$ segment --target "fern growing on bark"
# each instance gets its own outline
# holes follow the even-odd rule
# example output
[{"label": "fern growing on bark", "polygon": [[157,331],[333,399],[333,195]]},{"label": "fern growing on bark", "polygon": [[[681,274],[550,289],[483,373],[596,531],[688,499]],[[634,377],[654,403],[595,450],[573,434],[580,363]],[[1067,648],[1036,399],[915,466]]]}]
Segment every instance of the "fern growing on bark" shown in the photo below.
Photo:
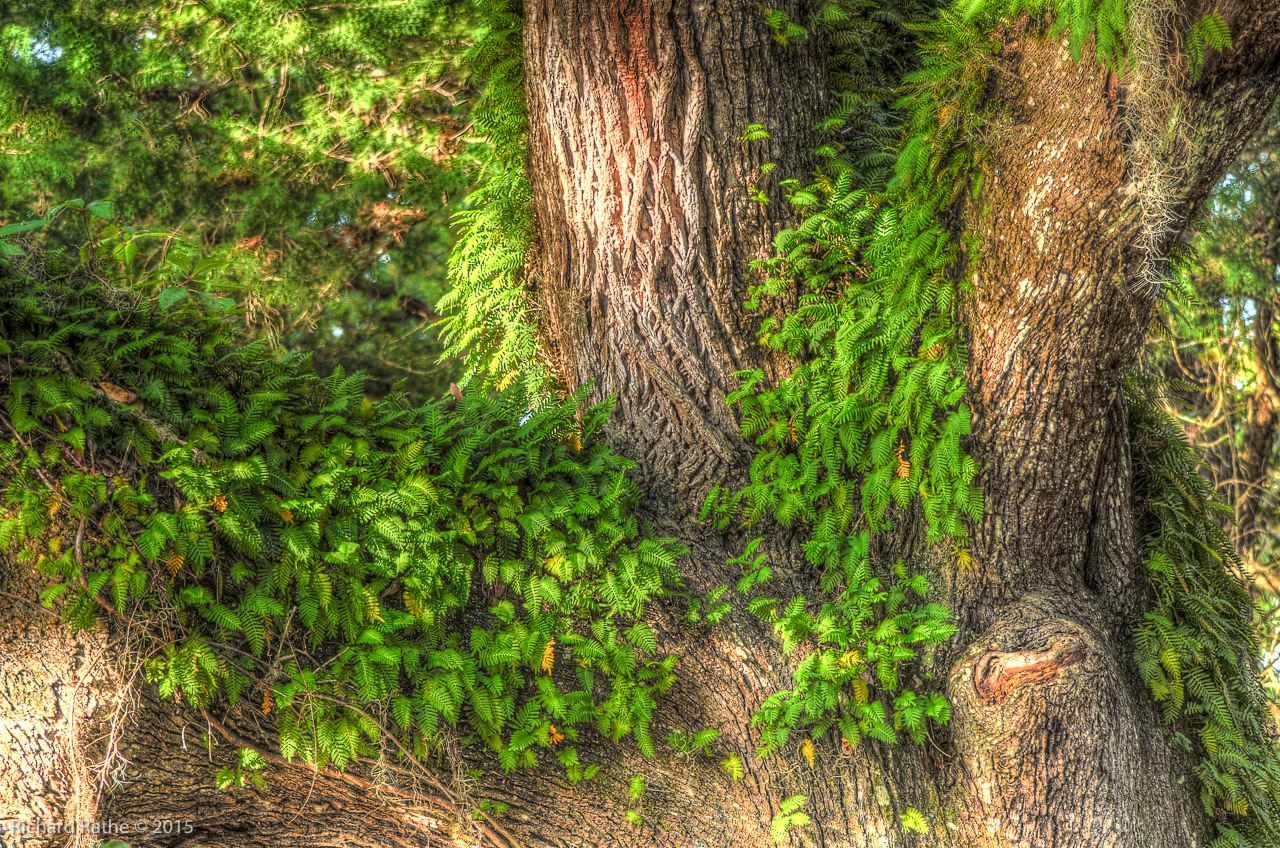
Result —
[{"label": "fern growing on bark", "polygon": [[[489,88],[475,118],[497,151],[455,259],[450,339],[482,375],[454,408],[365,401],[357,378],[317,378],[301,358],[227,344],[225,303],[198,292],[171,296],[154,275],[131,272],[128,233],[108,229],[82,265],[25,243],[7,249],[1,353],[9,357],[6,411],[9,515],[0,520],[0,538],[55,577],[68,619],[84,626],[100,608],[144,624],[157,641],[147,672],[162,689],[199,705],[251,696],[277,716],[282,754],[342,765],[390,740],[402,755],[421,756],[451,725],[496,751],[504,768],[530,765],[551,749],[573,782],[593,776],[571,743],[585,726],[654,754],[650,728],[656,697],[675,683],[675,657],[659,658],[646,604],[677,587],[677,544],[641,533],[626,462],[595,441],[609,408],[580,409],[582,397],[549,403],[526,289],[525,258],[532,239],[517,17],[501,5],[472,59],[489,69]],[[961,230],[972,198],[982,199],[983,95],[1002,24],[1027,12],[1049,33],[1066,32],[1077,59],[1092,36],[1103,64],[1123,67],[1127,7],[1120,2],[990,0],[941,10],[897,8],[898,20],[924,32],[918,52],[871,61],[861,54],[872,17],[837,3],[822,6],[822,24],[848,51],[836,60],[843,91],[813,184],[784,183],[800,222],[779,234],[748,308],[799,289],[799,306],[762,328],[761,342],[796,361],[787,376],[771,385],[762,369],[739,374],[742,434],[757,447],[747,487],[711,491],[702,517],[722,528],[766,519],[811,530],[803,552],[821,579],[822,598],[768,597],[770,566],[753,541],[738,559],[747,609],[773,623],[785,650],[806,643],[789,689],[767,695],[755,716],[765,755],[793,741],[812,770],[816,738],[838,731],[847,743],[925,739],[929,722],[947,723],[950,708],[940,694],[906,687],[907,672],[956,629],[911,561],[876,562],[872,545],[906,509],[924,516],[929,545],[949,547],[955,572],[975,568],[968,535],[985,511],[975,463],[966,451],[968,354],[956,312],[978,244]],[[1219,820],[1219,846],[1274,844],[1278,768],[1255,689],[1246,610],[1207,497],[1185,452],[1156,445],[1170,428],[1137,406],[1131,411],[1146,512],[1153,607],[1137,642],[1139,671],[1189,746],[1200,754],[1204,807]],[[800,795],[787,798],[772,828],[777,839],[811,822]],[[728,612],[721,587],[689,611],[689,620],[715,626]],[[710,753],[715,729],[666,737],[679,754]],[[767,22],[781,43],[807,37],[800,25],[774,13]],[[907,807],[900,827],[925,829],[924,815]],[[732,780],[745,773],[734,754],[721,763]],[[769,127],[752,125],[745,138],[765,141]],[[905,92],[891,90],[907,66]]]},{"label": "fern growing on bark", "polygon": [[[999,43],[991,33],[1023,12],[1046,17],[1049,36],[1065,31],[1077,62],[1090,36],[1104,66],[1124,66],[1128,6],[1123,2],[976,2],[959,2],[924,26],[918,70],[906,76],[907,92],[894,106],[905,119],[893,166],[871,169],[833,144],[815,183],[788,187],[804,222],[779,234],[766,281],[749,307],[799,285],[800,307],[762,327],[761,341],[799,360],[789,376],[770,387],[761,371],[742,373],[742,389],[729,398],[742,409],[742,432],[758,445],[749,485],[738,492],[713,491],[702,514],[719,520],[806,522],[813,530],[805,551],[831,596],[811,615],[805,598],[752,600],[750,608],[774,620],[785,647],[813,637],[819,649],[806,655],[794,672],[795,688],[767,698],[757,714],[769,752],[784,744],[794,729],[818,739],[835,725],[851,745],[867,734],[888,742],[905,726],[919,740],[925,715],[944,724],[949,714],[942,696],[899,691],[897,669],[953,633],[946,610],[922,603],[929,591],[923,575],[877,570],[869,558],[870,536],[888,529],[893,511],[917,503],[933,541],[950,544],[957,569],[973,568],[967,546],[968,522],[981,522],[982,498],[973,481],[978,468],[962,449],[970,414],[964,403],[967,358],[956,309],[962,271],[980,249],[957,228],[970,198],[981,199],[978,165],[983,149],[980,101]],[[1134,450],[1154,521],[1146,541],[1155,603],[1137,637],[1138,666],[1169,721],[1194,732],[1205,811],[1220,818],[1216,847],[1273,844],[1279,830],[1280,766],[1256,678],[1256,640],[1233,552],[1218,522],[1222,515],[1176,427],[1142,407],[1131,411],[1139,442],[1159,430],[1163,451]],[[1218,19],[1205,19],[1192,29],[1189,62],[1199,68],[1206,45],[1220,49],[1231,42]],[[833,131],[878,112],[848,107],[859,97],[849,95],[827,127]],[[874,669],[883,694],[869,696],[864,669]],[[902,607],[906,586],[916,594],[915,606]],[[857,136],[873,136],[878,129],[858,127]],[[893,730],[884,716],[891,703]],[[763,580],[746,579],[753,592]]]},{"label": "fern growing on bark", "polygon": [[649,727],[655,696],[671,685],[676,657],[656,658],[654,632],[639,619],[647,602],[677,586],[675,542],[642,536],[633,512],[638,490],[624,475],[630,464],[596,441],[609,407],[584,408],[579,395],[557,404],[535,404],[522,389],[415,407],[397,395],[375,403],[364,398],[360,377],[316,376],[305,357],[232,342],[227,305],[209,294],[173,300],[168,282],[180,267],[134,272],[117,249],[130,236],[110,225],[85,250],[86,259],[49,253],[32,241],[12,245],[0,268],[0,353],[6,361],[3,460],[8,511],[0,521],[0,544],[56,580],[44,597],[75,627],[89,627],[104,609],[149,633],[146,674],[165,696],[179,695],[196,707],[248,699],[276,715],[282,755],[341,766],[385,748],[421,754],[455,725],[496,751],[504,768],[533,764],[540,750],[555,753],[573,779],[590,775],[571,745],[582,724],[652,751]]}]

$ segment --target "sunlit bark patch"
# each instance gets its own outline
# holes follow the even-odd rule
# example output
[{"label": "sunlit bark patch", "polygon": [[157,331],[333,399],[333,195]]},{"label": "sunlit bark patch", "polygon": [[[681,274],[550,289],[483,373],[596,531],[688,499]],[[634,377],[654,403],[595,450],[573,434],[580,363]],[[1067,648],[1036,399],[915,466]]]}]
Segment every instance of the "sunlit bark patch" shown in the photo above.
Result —
[{"label": "sunlit bark patch", "polygon": [[1076,665],[1085,657],[1085,648],[1080,642],[1073,640],[1056,641],[1050,649],[1042,651],[1003,652],[993,651],[982,656],[976,665],[974,675],[974,687],[979,699],[990,705],[998,705],[1019,689],[1056,679],[1061,670]]}]

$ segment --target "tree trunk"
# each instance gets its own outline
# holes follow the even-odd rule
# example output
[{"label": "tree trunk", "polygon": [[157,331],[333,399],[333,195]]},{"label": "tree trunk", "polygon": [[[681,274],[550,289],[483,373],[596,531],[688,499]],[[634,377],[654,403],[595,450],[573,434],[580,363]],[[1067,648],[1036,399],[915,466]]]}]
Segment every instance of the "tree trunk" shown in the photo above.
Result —
[{"label": "tree trunk", "polygon": [[[961,627],[934,664],[954,714],[924,745],[864,743],[853,751],[820,739],[811,764],[796,744],[760,760],[751,717],[767,694],[790,686],[794,664],[765,624],[737,608],[716,628],[690,627],[675,609],[657,611],[661,649],[680,653],[679,683],[661,704],[653,734],[716,728],[715,755],[641,757],[632,746],[583,739],[578,753],[602,772],[576,788],[552,768],[503,775],[483,755],[467,753],[467,766],[485,771],[474,783],[400,774],[394,792],[367,770],[340,777],[273,762],[268,786],[215,794],[201,733],[226,742],[270,737],[242,716],[223,719],[150,703],[129,746],[132,782],[100,808],[99,816],[190,819],[193,834],[133,838],[134,845],[417,844],[769,846],[769,825],[783,798],[803,794],[812,825],[791,830],[793,845],[1196,847],[1211,837],[1189,760],[1163,725],[1133,663],[1133,629],[1146,605],[1121,383],[1142,348],[1164,254],[1274,100],[1280,61],[1280,7],[1257,0],[1216,5],[1235,37],[1234,49],[1210,57],[1197,84],[1164,72],[1185,27],[1212,7],[1192,2],[1152,18],[1182,29],[1162,29],[1136,16],[1132,33],[1149,48],[1133,77],[1120,86],[1094,58],[1074,63],[1066,46],[1025,18],[1008,29],[983,109],[997,120],[985,164],[982,208],[965,215],[983,251],[963,272],[973,285],[962,306],[972,349],[969,401],[976,415],[971,450],[981,467],[988,512],[974,534],[973,567],[960,571],[943,556],[929,560]],[[525,39],[530,122],[529,168],[538,238],[533,277],[551,359],[571,388],[593,382],[596,399],[618,398],[608,439],[636,462],[648,520],[691,547],[682,575],[695,592],[736,581],[743,537],[695,524],[696,511],[711,484],[744,482],[751,454],[725,401],[739,369],[785,370],[755,340],[760,316],[743,312],[753,259],[767,257],[774,234],[793,220],[777,182],[809,174],[817,121],[829,110],[825,44],[818,35],[787,47],[777,42],[755,4],[730,0],[527,0]],[[818,584],[793,532],[768,531],[779,591],[815,595]],[[1148,150],[1143,134],[1166,117],[1169,102],[1180,104],[1184,132],[1172,147]],[[922,534],[907,526],[886,544],[928,560]],[[471,821],[467,813],[481,797],[508,804],[505,814]],[[767,149],[738,141],[749,123],[763,124],[773,138]],[[911,807],[925,814],[928,834],[904,831],[901,817]],[[733,781],[717,760],[740,755],[747,774]],[[638,773],[650,788],[638,803],[627,798],[627,784]],[[792,18],[805,22],[818,3],[788,4]],[[749,202],[752,187],[766,191],[772,203]],[[758,178],[763,163],[778,163],[770,179]]]},{"label": "tree trunk", "polygon": [[[750,455],[724,397],[734,389],[734,371],[770,366],[755,338],[759,318],[741,309],[753,279],[750,261],[769,257],[773,235],[788,221],[778,181],[786,177],[805,179],[815,162],[810,151],[820,142],[813,125],[830,109],[824,49],[819,41],[787,47],[775,42],[761,15],[736,2],[531,2],[526,5],[525,55],[531,129],[529,164],[541,250],[534,262],[538,301],[543,305],[552,357],[571,389],[593,381],[595,398],[617,397],[610,438],[616,448],[642,465],[645,491],[668,507],[700,499],[709,486],[739,473]],[[752,123],[764,124],[771,137],[767,147],[739,141]],[[771,194],[769,207],[751,200],[748,189],[757,185]],[[769,161],[779,165],[772,179],[762,179],[759,168]],[[806,20],[813,8],[790,9],[795,19]]]},{"label": "tree trunk", "polygon": [[[74,636],[34,600],[43,585],[6,558],[0,559],[0,708],[0,845],[64,843],[62,828],[68,823],[93,820],[98,797],[94,766],[107,755],[101,740],[117,717],[123,681],[119,679],[104,632],[82,632]],[[67,844],[92,844],[91,840],[76,841],[73,828]],[[33,829],[37,823],[46,828],[44,833]]]}]

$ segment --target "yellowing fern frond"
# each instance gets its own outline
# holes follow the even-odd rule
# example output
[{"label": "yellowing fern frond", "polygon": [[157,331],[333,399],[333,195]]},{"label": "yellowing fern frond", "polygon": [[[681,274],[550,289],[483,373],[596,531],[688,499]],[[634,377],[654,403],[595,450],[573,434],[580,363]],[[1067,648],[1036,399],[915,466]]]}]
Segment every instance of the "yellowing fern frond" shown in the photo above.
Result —
[{"label": "yellowing fern frond", "polygon": [[545,646],[542,655],[540,666],[540,670],[545,673],[553,671],[555,660],[554,648],[556,643],[553,637]]}]

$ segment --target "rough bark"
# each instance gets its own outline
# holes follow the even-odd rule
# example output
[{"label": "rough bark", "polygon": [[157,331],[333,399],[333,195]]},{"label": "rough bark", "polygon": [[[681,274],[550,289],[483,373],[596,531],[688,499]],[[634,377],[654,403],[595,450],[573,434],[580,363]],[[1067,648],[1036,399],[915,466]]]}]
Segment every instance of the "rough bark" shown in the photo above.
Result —
[{"label": "rough bark", "polygon": [[92,838],[80,833],[75,823],[93,821],[100,794],[99,766],[109,753],[104,742],[117,718],[123,685],[105,629],[73,635],[58,623],[56,616],[34,601],[44,585],[8,557],[0,558],[0,677],[0,845],[47,844],[92,845]]},{"label": "rough bark", "polygon": [[[662,649],[682,652],[679,685],[662,705],[655,733],[717,728],[717,759],[737,752],[748,771],[733,782],[714,760],[663,753],[647,760],[631,748],[590,739],[577,747],[584,760],[603,765],[595,781],[572,788],[551,768],[502,776],[478,754],[466,763],[486,771],[471,795],[511,805],[486,838],[515,845],[764,846],[780,799],[802,793],[814,823],[792,837],[811,845],[1062,846],[1194,846],[1210,832],[1189,772],[1132,668],[1131,626],[1145,598],[1132,514],[1129,460],[1117,388],[1141,348],[1154,295],[1141,283],[1237,151],[1276,96],[1280,9],[1259,0],[1217,5],[1236,35],[1236,49],[1211,60],[1195,86],[1147,72],[1119,87],[1096,61],[1072,62],[1064,45],[1038,36],[1035,22],[1010,28],[985,108],[996,117],[981,209],[966,214],[984,249],[965,271],[973,287],[963,307],[973,348],[970,401],[976,413],[972,450],[982,465],[988,516],[974,532],[974,567],[960,574],[934,563],[959,615],[961,633],[934,662],[955,714],[925,745],[842,747],[821,739],[812,767],[795,746],[759,761],[750,717],[766,694],[788,686],[792,664],[763,624],[738,609],[718,628],[694,628],[659,610]],[[750,454],[724,401],[738,369],[779,369],[754,342],[757,319],[740,309],[758,259],[788,215],[772,181],[773,204],[750,204],[745,193],[764,161],[778,162],[777,177],[804,177],[826,91],[822,39],[784,48],[773,41],[754,4],[728,0],[599,3],[533,0],[525,4],[531,143],[529,166],[539,239],[535,283],[552,359],[570,386],[594,381],[596,395],[619,398],[608,438],[636,461],[649,519],[691,546],[685,577],[696,590],[733,581],[737,571],[724,563],[743,541],[691,522],[708,485],[742,479]],[[365,766],[346,778],[273,765],[274,788],[215,795],[206,788],[212,767],[182,731],[212,728],[204,718],[182,712],[169,723],[149,718],[132,744],[135,780],[101,810],[110,815],[189,811],[198,831],[179,840],[146,837],[134,843],[176,845],[469,843],[478,831],[450,816],[467,801],[459,786],[428,784],[416,807],[380,802]],[[1161,184],[1160,209],[1173,217],[1151,240],[1150,181],[1155,154],[1135,155],[1134,134],[1174,96],[1188,117],[1176,182]],[[780,593],[813,593],[815,581],[786,533],[770,536]],[[1161,50],[1208,5],[1158,19]],[[749,123],[764,123],[775,141],[766,155],[736,141]],[[907,521],[884,554],[929,553]],[[902,831],[900,816],[908,806],[924,811],[932,830],[923,836]],[[638,805],[625,797],[630,775],[642,774],[652,789]],[[633,806],[645,819],[635,828],[622,815]]]},{"label": "rough bark", "polygon": [[[538,300],[545,309],[547,337],[562,378],[572,387],[594,381],[596,397],[617,397],[610,439],[621,452],[641,463],[646,491],[666,501],[692,498],[741,469],[748,453],[725,401],[737,370],[769,366],[756,339],[758,317],[744,313],[752,260],[767,258],[774,233],[787,221],[778,180],[805,177],[812,168],[816,121],[827,111],[829,85],[821,41],[782,47],[750,6],[735,2],[672,2],[531,2],[526,5],[526,63],[531,131],[529,166],[541,251],[535,263]],[[752,123],[763,124],[772,137],[767,146],[739,141]],[[768,207],[749,198],[752,185],[771,194]],[[815,4],[789,9],[796,20],[806,20]],[[768,161],[779,165],[767,179],[758,170]]]},{"label": "rough bark", "polygon": [[[984,171],[983,212],[970,215],[984,249],[968,271],[974,288],[964,305],[973,353],[969,399],[976,417],[972,447],[987,498],[987,516],[974,537],[975,576],[958,586],[957,602],[968,647],[952,667],[949,694],[956,703],[956,754],[970,777],[964,805],[972,814],[963,825],[1003,834],[1010,844],[1192,845],[1203,839],[1205,826],[1185,760],[1159,722],[1132,662],[1132,627],[1146,600],[1132,512],[1122,382],[1141,352],[1157,290],[1149,282],[1209,188],[1259,123],[1276,95],[1273,79],[1241,90],[1239,79],[1230,84],[1243,103],[1226,99],[1218,65],[1198,87],[1187,87],[1177,68],[1177,9],[1169,5],[1144,22],[1137,6],[1132,31],[1153,37],[1126,89],[1095,63],[1073,63],[1067,45],[1010,32],[992,99],[1002,117]],[[1260,48],[1256,18],[1241,21],[1242,8],[1220,7],[1238,40],[1263,51],[1264,67],[1276,67],[1276,45]],[[1166,122],[1174,106],[1196,116],[1162,147],[1134,136]],[[1025,686],[1021,703],[998,695]],[[983,684],[993,673],[1004,685]]]}]

